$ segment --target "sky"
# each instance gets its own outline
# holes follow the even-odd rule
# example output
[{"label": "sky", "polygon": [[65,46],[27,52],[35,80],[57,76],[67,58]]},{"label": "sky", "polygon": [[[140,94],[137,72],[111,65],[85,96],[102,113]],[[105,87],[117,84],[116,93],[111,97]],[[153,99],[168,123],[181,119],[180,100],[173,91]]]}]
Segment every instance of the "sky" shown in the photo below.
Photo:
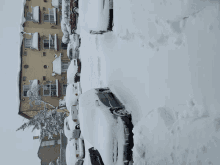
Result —
[{"label": "sky", "polygon": [[18,115],[19,96],[18,85],[18,75],[20,62],[19,55],[19,45],[20,41],[19,32],[23,0],[0,0],[1,4],[0,7],[0,18],[1,22],[0,29],[0,48],[2,51],[2,60],[0,60],[1,73],[2,77],[0,83],[1,92],[5,94],[1,96],[2,114],[0,117],[0,125],[1,139],[0,144],[1,160],[2,164],[13,165],[11,164],[34,165],[40,165],[40,160],[37,155],[38,149],[40,144],[39,140],[33,140],[33,136],[36,135],[36,132],[32,133],[32,129],[30,128],[24,131],[17,131],[15,130],[27,120],[22,117]]}]

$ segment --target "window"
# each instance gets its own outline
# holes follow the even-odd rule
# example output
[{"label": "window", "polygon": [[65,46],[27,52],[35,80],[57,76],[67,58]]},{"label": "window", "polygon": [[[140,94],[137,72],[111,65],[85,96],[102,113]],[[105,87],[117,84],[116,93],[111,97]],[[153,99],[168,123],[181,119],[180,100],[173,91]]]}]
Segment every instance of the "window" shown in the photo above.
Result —
[{"label": "window", "polygon": [[26,76],[23,76],[23,81],[26,81]]},{"label": "window", "polygon": [[48,85],[44,85],[43,88],[43,95],[46,96],[56,96],[57,95],[56,90],[56,85],[54,84],[46,84]]},{"label": "window", "polygon": [[25,50],[23,54],[25,56],[27,56],[27,52]]},{"label": "window", "polygon": [[46,70],[48,66],[46,65],[44,65],[44,67]]},{"label": "window", "polygon": [[43,80],[45,81],[46,80],[46,76],[43,76]]},{"label": "window", "polygon": [[28,21],[32,21],[33,15],[32,13],[28,12],[27,11],[26,20]]},{"label": "window", "polygon": [[51,9],[49,9],[49,14],[44,14],[44,22],[56,23],[55,22],[54,15],[54,11]]},{"label": "window", "polygon": [[29,66],[28,65],[24,65],[24,67],[26,70]]},{"label": "window", "polygon": [[46,52],[43,52],[43,56],[46,56]]},{"label": "window", "polygon": [[65,83],[63,86],[63,93],[62,91],[63,95],[66,95],[66,91],[67,85]]},{"label": "window", "polygon": [[67,44],[64,44],[62,41],[61,43],[61,48],[67,50]]},{"label": "window", "polygon": [[43,40],[44,45],[44,49],[54,49],[55,47],[55,37],[51,35],[49,38],[51,38],[49,40],[45,39],[46,40]]},{"label": "window", "polygon": [[27,97],[27,93],[29,89],[29,85],[24,85],[23,88],[23,96],[26,97]]},{"label": "window", "polygon": [[25,37],[25,48],[30,48],[32,44],[32,39],[26,39]]},{"label": "window", "polygon": [[49,40],[44,40],[44,49],[49,49]]},{"label": "window", "polygon": [[68,68],[69,64],[68,62],[62,62],[62,72],[66,72]]},{"label": "window", "polygon": [[43,11],[46,11],[46,9],[47,8],[43,7]]}]

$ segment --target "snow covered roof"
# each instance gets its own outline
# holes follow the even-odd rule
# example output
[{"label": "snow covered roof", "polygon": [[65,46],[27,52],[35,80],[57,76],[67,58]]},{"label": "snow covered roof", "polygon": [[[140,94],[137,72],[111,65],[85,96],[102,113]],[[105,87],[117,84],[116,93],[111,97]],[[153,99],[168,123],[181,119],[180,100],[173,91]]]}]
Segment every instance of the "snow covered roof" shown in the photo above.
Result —
[{"label": "snow covered roof", "polygon": [[39,6],[36,6],[32,8],[33,19],[35,22],[39,22]]},{"label": "snow covered roof", "polygon": [[53,61],[53,72],[57,74],[61,75],[61,55]]},{"label": "snow covered roof", "polygon": [[32,37],[32,46],[31,47],[38,50],[38,32],[35,32]]}]

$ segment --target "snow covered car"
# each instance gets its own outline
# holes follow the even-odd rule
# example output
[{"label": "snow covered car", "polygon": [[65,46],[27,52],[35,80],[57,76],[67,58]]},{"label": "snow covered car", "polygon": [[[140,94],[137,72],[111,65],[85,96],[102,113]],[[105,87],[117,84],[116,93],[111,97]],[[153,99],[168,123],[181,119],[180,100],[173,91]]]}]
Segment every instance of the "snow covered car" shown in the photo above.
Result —
[{"label": "snow covered car", "polygon": [[79,160],[74,164],[77,165],[83,165],[84,161],[85,160]]},{"label": "snow covered car", "polygon": [[73,139],[77,140],[80,136],[81,132],[79,125],[74,123],[72,120],[73,119],[69,117],[72,117],[70,116],[66,118],[65,117],[64,124],[64,133],[65,135],[68,139],[70,141]]},{"label": "snow covered car", "polygon": [[98,150],[95,150],[93,146],[92,148],[89,148],[90,157],[91,163],[93,165],[104,165],[104,164],[101,157],[100,152],[99,154]]},{"label": "snow covered car", "polygon": [[70,36],[70,40],[67,46],[67,55],[70,60],[79,58],[79,48],[81,44],[81,40],[78,34],[73,34],[71,35]]},{"label": "snow covered car", "polygon": [[103,161],[105,165],[120,164],[128,165],[132,161],[133,135],[132,131],[133,127],[131,120],[131,115],[126,111],[124,106],[115,95],[111,92],[109,88],[95,88],[97,89],[92,89],[81,94],[79,98],[79,112],[80,128],[82,132],[83,138],[91,144],[94,148],[98,150]]},{"label": "snow covered car", "polygon": [[70,112],[72,119],[75,123],[79,124],[78,115],[78,110],[76,105],[72,105],[71,108],[71,112]]},{"label": "snow covered car", "polygon": [[79,18],[80,26],[87,30],[92,34],[102,34],[104,33],[112,30],[113,22],[113,0],[82,0],[84,1],[79,1]]},{"label": "snow covered car", "polygon": [[75,149],[76,153],[75,151],[76,155],[76,158],[79,160],[83,159],[85,156],[85,149],[84,140],[81,138],[77,138],[79,139],[75,140]]}]

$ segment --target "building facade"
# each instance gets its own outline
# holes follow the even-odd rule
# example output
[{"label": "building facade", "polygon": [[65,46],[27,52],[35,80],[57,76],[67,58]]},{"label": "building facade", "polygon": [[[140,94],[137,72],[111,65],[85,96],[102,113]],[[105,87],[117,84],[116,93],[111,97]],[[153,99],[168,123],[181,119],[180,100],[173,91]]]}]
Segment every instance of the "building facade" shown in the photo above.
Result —
[{"label": "building facade", "polygon": [[[44,107],[44,103],[42,102],[49,103],[45,105],[49,110],[52,106],[57,107],[59,106],[59,100],[64,98],[66,94],[67,80],[67,76],[66,72],[68,68],[70,61],[67,55],[67,44],[62,43],[62,38],[63,34],[61,30],[61,21],[62,17],[61,13],[61,6],[58,0],[57,1],[49,0],[44,0],[40,1],[36,0],[27,0],[24,4],[24,22],[22,22],[23,29],[22,33],[23,37],[21,46],[20,51],[20,56],[21,62],[19,78],[20,105],[18,114],[28,119],[32,118],[35,115]],[[40,87],[38,94],[43,102],[35,101],[31,106],[28,92],[32,85],[37,83]],[[59,111],[65,111],[64,109]]]}]

